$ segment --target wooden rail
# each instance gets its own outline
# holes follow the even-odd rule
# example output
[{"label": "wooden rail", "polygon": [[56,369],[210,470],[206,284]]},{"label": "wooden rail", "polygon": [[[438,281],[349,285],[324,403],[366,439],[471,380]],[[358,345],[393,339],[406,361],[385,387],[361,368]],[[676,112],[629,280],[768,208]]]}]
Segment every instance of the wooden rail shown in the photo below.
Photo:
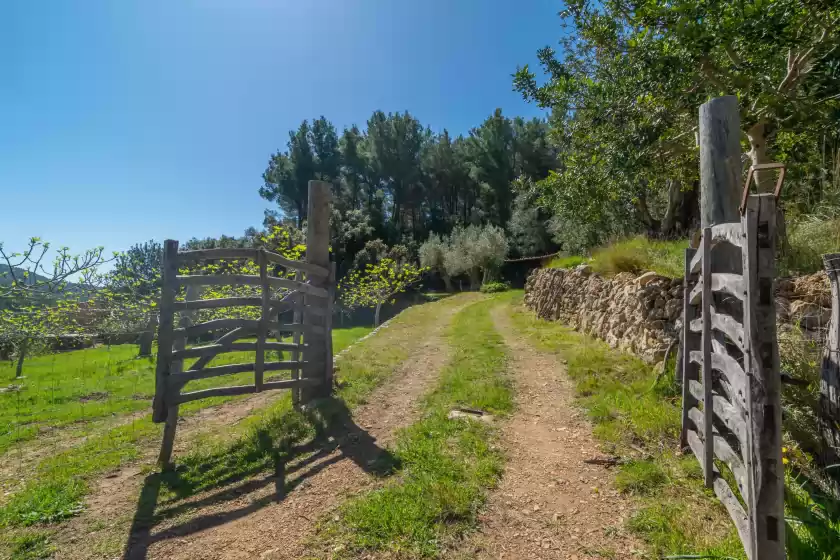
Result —
[{"label": "wooden rail", "polygon": [[[778,348],[775,333],[775,300],[773,296],[776,206],[774,195],[755,195],[748,198],[741,223],[726,223],[704,228],[699,249],[686,251],[682,369],[683,395],[682,444],[691,449],[702,466],[706,485],[714,491],[732,517],[749,558],[755,560],[784,558],[783,468],[781,458],[781,414]],[[730,488],[715,461],[729,469],[738,489]],[[732,259],[732,254],[740,254],[740,262]],[[746,507],[737,499],[736,490]]]},{"label": "wooden rail", "polygon": [[[229,248],[178,252],[178,241],[169,240],[165,243],[155,396],[153,408],[153,421],[166,423],[160,457],[162,465],[170,465],[179,405],[203,398],[241,395],[279,389],[291,389],[295,406],[314,397],[330,394],[332,385],[331,315],[335,284],[334,268],[329,261],[329,210],[330,184],[310,181],[307,262],[292,260],[262,248]],[[253,373],[253,384],[183,391],[190,382],[243,373]],[[255,263],[258,274],[243,274],[242,270],[254,270],[252,265],[241,267],[233,263],[226,267],[233,273],[203,274],[177,274],[184,264],[193,271],[202,270],[203,263],[221,260],[246,260]],[[211,362],[218,356],[230,352],[254,352],[254,361],[213,366]],[[201,299],[201,287],[222,285],[225,297]],[[189,341],[216,332],[213,343],[188,346]],[[289,371],[290,379],[266,378],[267,372]],[[239,318],[217,316],[227,308],[235,308]],[[268,361],[266,352],[280,353],[279,359]],[[280,271],[279,266],[294,273],[294,279]],[[174,326],[176,313],[181,316],[179,327]],[[283,352],[291,352],[291,360],[283,359]],[[291,324],[287,322],[286,312],[292,312]],[[185,368],[184,360],[196,360]]]}]

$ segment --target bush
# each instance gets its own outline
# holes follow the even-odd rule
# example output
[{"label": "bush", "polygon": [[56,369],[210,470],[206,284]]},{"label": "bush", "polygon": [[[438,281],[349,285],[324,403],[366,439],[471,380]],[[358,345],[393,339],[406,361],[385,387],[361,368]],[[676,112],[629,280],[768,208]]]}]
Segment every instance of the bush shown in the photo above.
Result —
[{"label": "bush", "polygon": [[510,289],[509,283],[503,282],[489,282],[483,284],[479,290],[483,293],[495,293],[502,292],[506,291]]},{"label": "bush", "polygon": [[779,266],[781,274],[787,276],[813,273],[823,269],[822,254],[840,252],[840,219],[824,220],[810,217],[788,224],[788,246],[783,253]]},{"label": "bush", "polygon": [[570,256],[562,256],[554,257],[546,266],[546,268],[569,269],[588,262],[588,258],[577,255],[572,255]]},{"label": "bush", "polygon": [[645,271],[653,271],[664,276],[673,278],[682,277],[684,270],[684,252],[688,245],[688,240],[664,241],[652,240],[642,236],[638,236],[617,242],[595,251],[592,258],[591,263],[594,271],[606,276],[610,276],[623,272],[630,272],[636,274]]}]

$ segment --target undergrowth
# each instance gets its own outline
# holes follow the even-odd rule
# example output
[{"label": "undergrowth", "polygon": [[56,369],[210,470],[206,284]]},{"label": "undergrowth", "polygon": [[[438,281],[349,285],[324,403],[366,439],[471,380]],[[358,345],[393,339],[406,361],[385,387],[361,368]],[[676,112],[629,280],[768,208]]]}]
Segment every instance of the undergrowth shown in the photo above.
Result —
[{"label": "undergrowth", "polygon": [[451,541],[471,528],[488,489],[495,485],[501,475],[503,458],[495,446],[496,429],[481,421],[448,418],[449,411],[457,407],[478,409],[498,415],[506,415],[513,409],[511,385],[505,374],[505,350],[501,338],[494,328],[488,311],[497,301],[489,300],[472,305],[458,314],[447,332],[452,352],[451,360],[442,372],[437,388],[425,399],[424,418],[401,432],[395,446],[396,459],[401,468],[391,483],[350,501],[342,507],[337,521],[329,524],[324,535],[333,552],[345,557],[357,558],[365,551],[381,551],[400,557],[433,557]]},{"label": "undergrowth", "polygon": [[779,263],[780,273],[785,276],[808,274],[823,270],[822,254],[840,252],[840,218],[828,219],[822,219],[815,217],[805,217],[795,221],[791,221],[787,227],[787,246],[783,252]]},{"label": "undergrowth", "polygon": [[653,271],[661,275],[673,278],[682,277],[684,270],[684,252],[688,245],[688,240],[663,241],[650,239],[644,236],[638,236],[621,240],[594,250],[590,258],[578,255],[555,257],[546,266],[550,268],[569,269],[581,264],[589,264],[595,272],[607,276],[613,276],[621,272],[627,272],[635,274],[647,271]]}]

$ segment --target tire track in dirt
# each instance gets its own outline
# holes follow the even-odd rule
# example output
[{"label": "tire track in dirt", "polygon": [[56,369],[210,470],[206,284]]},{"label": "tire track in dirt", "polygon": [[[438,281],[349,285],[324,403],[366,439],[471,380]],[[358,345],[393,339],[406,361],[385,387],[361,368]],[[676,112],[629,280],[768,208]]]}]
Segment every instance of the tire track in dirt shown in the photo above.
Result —
[{"label": "tire track in dirt", "polygon": [[[306,544],[315,533],[317,521],[351,495],[374,487],[380,479],[373,473],[376,459],[388,454],[382,450],[399,429],[412,423],[418,416],[417,400],[429,391],[449,356],[443,333],[453,316],[477,298],[469,298],[460,305],[441,308],[433,322],[415,336],[423,342],[410,344],[415,348],[387,381],[366,399],[368,404],[360,406],[346,422],[348,432],[330,440],[326,445],[287,463],[282,473],[268,473],[241,482],[194,495],[182,501],[158,505],[158,511],[172,510],[175,514],[152,529],[151,533],[133,541],[122,558],[224,559],[253,558],[278,559],[307,557]],[[141,465],[122,469],[101,481],[83,516],[62,530],[57,558],[102,558],[104,545],[93,543],[117,528],[103,529],[98,537],[85,539],[84,532],[94,537],[97,520],[122,518],[116,525],[126,527],[130,522],[127,518],[136,508],[143,481]],[[237,411],[223,407],[204,419],[215,423],[220,413],[232,423],[268,402],[251,402],[238,403]],[[181,445],[188,444],[187,431],[178,426]],[[109,536],[112,541],[126,536],[124,528]],[[202,421],[197,417],[189,427],[198,431]]]},{"label": "tire track in dirt", "polygon": [[517,412],[503,428],[503,442],[509,459],[500,486],[491,494],[486,511],[481,515],[479,531],[471,537],[464,553],[478,559],[552,559],[579,560],[593,558],[631,558],[641,548],[622,528],[631,510],[630,504],[611,487],[613,475],[602,466],[587,464],[583,461],[601,455],[590,424],[574,404],[572,387],[556,357],[536,350],[517,333],[510,320],[508,305],[494,307],[492,313],[495,325],[510,350],[510,367],[516,386]]}]

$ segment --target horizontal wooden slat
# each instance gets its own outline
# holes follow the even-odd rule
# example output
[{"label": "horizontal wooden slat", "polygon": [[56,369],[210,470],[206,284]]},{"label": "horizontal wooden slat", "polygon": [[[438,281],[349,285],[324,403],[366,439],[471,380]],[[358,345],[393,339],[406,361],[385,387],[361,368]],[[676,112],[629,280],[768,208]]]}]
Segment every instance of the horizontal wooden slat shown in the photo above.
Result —
[{"label": "horizontal wooden slat", "polygon": [[713,244],[723,241],[727,242],[738,247],[743,247],[744,241],[745,241],[742,224],[739,222],[726,223],[715,225],[711,227]]},{"label": "horizontal wooden slat", "polygon": [[[734,398],[736,397],[743,407],[746,402],[746,376],[743,370],[736,360],[727,354],[722,354],[714,351],[711,356],[711,368],[720,372],[724,375],[726,380],[735,392]],[[701,351],[690,351],[690,360],[704,368]]]},{"label": "horizontal wooden slat", "polygon": [[271,326],[271,330],[276,330],[282,333],[296,333],[320,335],[325,333],[324,327],[307,324],[287,324],[275,325],[277,324]]},{"label": "horizontal wooden slat", "polygon": [[[170,384],[175,385],[182,385],[190,381],[246,372],[254,371],[255,363],[240,363],[210,367],[199,369],[192,369],[179,373],[170,375]],[[303,361],[274,361],[264,363],[264,371],[292,370],[301,368],[307,362]]]},{"label": "horizontal wooden slat", "polygon": [[[182,351],[177,351],[173,352],[173,359],[184,359],[197,358],[209,355],[216,355],[223,352],[240,351],[256,351],[256,342],[233,342],[225,344],[214,344],[190,348]],[[264,343],[265,350],[286,351],[303,350],[306,345],[281,342],[272,342],[268,341]]]},{"label": "horizontal wooden slat", "polygon": [[[741,458],[723,437],[715,430],[713,437],[713,443],[714,453],[717,458],[727,464],[732,472],[738,485],[738,489],[745,501],[747,500],[747,476],[745,467]],[[705,440],[703,416],[703,412],[696,408],[692,407],[689,411],[689,416],[694,423],[698,434]]]},{"label": "horizontal wooden slat", "polygon": [[742,543],[750,543],[750,529],[749,520],[743,508],[735,495],[730,488],[727,482],[718,474],[713,483],[713,489],[719,500],[723,503],[735,525]]},{"label": "horizontal wooden slat", "polygon": [[[735,297],[742,301],[744,300],[746,295],[744,287],[743,276],[730,273],[712,273],[712,291],[726,293]],[[699,303],[702,296],[702,281],[698,281],[690,293],[689,300],[689,304],[696,305]]]},{"label": "horizontal wooden slat", "polygon": [[[731,404],[727,399],[717,393],[713,393],[713,411],[715,415],[736,437],[741,444],[742,448],[746,448],[747,442],[746,429],[746,421],[744,412]],[[696,381],[689,382],[689,392],[698,402],[702,402],[703,398],[702,386]]]},{"label": "horizontal wooden slat", "polygon": [[257,276],[238,274],[218,274],[216,275],[180,275],[176,277],[179,285],[184,286],[194,285],[219,286],[221,285],[228,286],[260,285],[260,278]]},{"label": "horizontal wooden slat", "polygon": [[270,277],[267,279],[272,288],[284,288],[324,299],[328,297],[328,293],[325,289],[308,284],[284,278]]},{"label": "horizontal wooden slat", "polygon": [[[715,466],[713,476],[714,474],[713,488],[716,494],[726,508],[732,519],[735,524],[742,542],[749,543],[749,522],[746,513],[737,498],[719,472]],[[701,458],[703,455],[703,444],[698,434],[692,430],[687,431],[687,440],[691,449],[694,454],[702,464]]]},{"label": "horizontal wooden slat", "polygon": [[175,329],[174,332],[182,335],[186,334],[186,336],[191,337],[218,330],[224,330],[241,328],[247,331],[256,331],[258,324],[258,320],[235,318],[228,318],[224,319],[216,319],[197,324],[186,328]]},{"label": "horizontal wooden slat", "polygon": [[301,271],[314,276],[325,278],[329,276],[329,272],[326,268],[310,263],[304,261],[290,260],[274,252],[266,251],[266,257],[269,262],[293,269]]},{"label": "horizontal wooden slat", "polygon": [[283,389],[301,386],[314,386],[322,383],[322,379],[318,378],[302,378],[298,379],[293,379],[263,382],[263,389]]},{"label": "horizontal wooden slat", "polygon": [[218,248],[216,249],[207,249],[179,252],[177,256],[179,262],[187,262],[201,260],[234,259],[256,259],[257,250],[252,248]]},{"label": "horizontal wooden slat", "polygon": [[692,275],[700,271],[702,264],[702,251],[697,250],[691,260],[689,269]]},{"label": "horizontal wooden slat", "polygon": [[255,393],[257,388],[253,385],[248,385],[244,386],[237,386],[214,388],[195,391],[180,394],[177,398],[177,403],[181,404],[205,398],[228,396],[232,396]]},{"label": "horizontal wooden slat", "polygon": [[[744,341],[743,326],[738,321],[728,314],[715,312],[717,311],[712,307],[710,314],[712,328],[727,335],[738,347],[743,352],[744,350]],[[702,318],[691,320],[690,329],[694,332],[702,332]]]},{"label": "horizontal wooden slat", "polygon": [[174,302],[173,309],[177,311],[204,309],[209,309],[226,307],[247,306],[261,306],[263,300],[259,297],[229,297],[227,298],[222,298]]}]

